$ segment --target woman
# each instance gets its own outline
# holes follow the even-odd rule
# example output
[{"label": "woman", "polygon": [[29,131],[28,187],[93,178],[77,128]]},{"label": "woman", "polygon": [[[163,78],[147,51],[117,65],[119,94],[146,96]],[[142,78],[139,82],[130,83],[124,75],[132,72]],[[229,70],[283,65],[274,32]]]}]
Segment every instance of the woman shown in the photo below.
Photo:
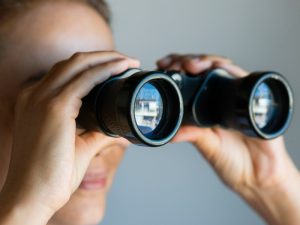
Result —
[{"label": "woman", "polygon": [[[0,188],[0,225],[29,223],[41,225],[46,224],[97,224],[103,217],[105,206],[105,197],[113,178],[114,173],[129,143],[123,139],[111,138],[96,132],[77,129],[75,121],[81,105],[81,99],[97,84],[129,68],[139,67],[139,61],[113,51],[114,47],[108,19],[108,10],[103,1],[65,0],[34,0],[12,1],[1,1],[0,45],[0,142],[2,147],[0,151],[1,163]],[[224,182],[248,202],[270,224],[300,224],[298,212],[300,205],[300,179],[299,174],[286,152],[282,137],[272,141],[263,141],[246,137],[238,133],[218,128],[206,129],[194,127],[182,127],[174,141],[191,141],[210,163]],[[157,62],[160,69],[177,70],[197,74],[204,70],[215,67],[220,67],[237,76],[245,76],[246,72],[233,64],[230,60],[215,56],[171,55]]]}]

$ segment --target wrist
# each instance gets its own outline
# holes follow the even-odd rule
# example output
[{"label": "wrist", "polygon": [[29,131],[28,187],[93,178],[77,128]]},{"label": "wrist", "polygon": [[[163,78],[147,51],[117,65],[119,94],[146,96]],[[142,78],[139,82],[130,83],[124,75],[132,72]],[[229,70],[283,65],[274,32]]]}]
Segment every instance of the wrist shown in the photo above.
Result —
[{"label": "wrist", "polygon": [[33,225],[46,225],[54,213],[51,209],[43,204],[43,202],[27,201],[16,198],[16,195],[8,194],[1,192],[0,195],[0,225],[16,225],[20,224],[29,223]]},{"label": "wrist", "polygon": [[255,186],[247,189],[247,190],[240,194],[265,220],[268,224],[273,225],[296,225],[300,224],[300,216],[299,212],[300,208],[300,175],[298,171],[293,164],[288,170],[285,177],[277,180],[271,185],[263,186]]}]

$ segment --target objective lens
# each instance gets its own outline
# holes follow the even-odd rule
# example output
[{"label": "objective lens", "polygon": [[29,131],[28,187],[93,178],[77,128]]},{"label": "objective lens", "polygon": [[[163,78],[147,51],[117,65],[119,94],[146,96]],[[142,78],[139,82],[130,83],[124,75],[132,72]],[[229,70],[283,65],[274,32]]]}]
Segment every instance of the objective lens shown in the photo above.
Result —
[{"label": "objective lens", "polygon": [[276,111],[277,106],[273,93],[270,88],[266,83],[261,83],[257,88],[255,92],[252,104],[252,111],[256,125],[261,129],[262,129],[267,126],[268,123],[274,118]]},{"label": "objective lens", "polygon": [[163,103],[160,92],[158,90],[155,86],[149,83],[146,83],[146,84],[142,86],[137,95],[135,102],[135,110],[134,108],[135,119],[139,129],[144,135],[151,133],[157,127],[161,120],[163,112]]}]

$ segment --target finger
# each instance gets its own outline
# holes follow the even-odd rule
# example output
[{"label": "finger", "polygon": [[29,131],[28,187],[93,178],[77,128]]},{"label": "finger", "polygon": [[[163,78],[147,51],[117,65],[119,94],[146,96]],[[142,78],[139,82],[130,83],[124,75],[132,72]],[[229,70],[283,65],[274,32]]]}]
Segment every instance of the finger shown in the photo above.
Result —
[{"label": "finger", "polygon": [[206,134],[207,135],[209,135],[211,132],[211,128],[201,128],[193,126],[187,126],[185,125],[181,127],[178,132],[172,140],[172,142],[186,142],[186,141],[194,143],[194,144],[199,141],[199,137],[201,137]]},{"label": "finger", "polygon": [[161,59],[156,62],[156,64],[159,69],[163,69],[167,67],[171,64],[172,60],[170,57],[166,57],[162,59]]},{"label": "finger", "polygon": [[183,70],[187,73],[194,75],[204,72],[206,70],[207,70],[212,67],[213,63],[212,61],[208,60],[202,60],[199,58],[196,58],[192,59],[185,59],[183,63],[182,64]]},{"label": "finger", "polygon": [[[59,95],[59,98],[67,104],[68,106],[67,102],[74,104],[74,101],[79,101],[90,92],[93,87],[102,82],[106,80],[110,77],[117,74],[121,73],[126,70],[130,68],[138,67],[139,66],[137,62],[124,58],[125,59],[120,59],[112,61],[96,66],[93,68],[83,72],[73,79],[73,80],[63,87],[63,89]],[[80,109],[76,108],[76,111]],[[77,105],[81,106],[78,103]]]},{"label": "finger", "polygon": [[159,69],[165,69],[171,65],[173,61],[174,61],[180,57],[180,55],[178,54],[171,54],[157,61],[157,63],[156,63]]},{"label": "finger", "polygon": [[75,54],[69,59],[56,64],[46,77],[42,80],[41,84],[42,88],[52,89],[56,89],[61,86],[68,82],[75,76],[84,71],[97,65],[105,63],[114,60],[127,58],[129,60],[137,62],[137,60],[128,57],[119,53],[109,51],[105,52],[101,51],[101,52],[77,53]]},{"label": "finger", "polygon": [[179,61],[173,61],[169,66],[165,68],[165,70],[172,71],[174,71],[183,72],[182,67],[182,63]]},{"label": "finger", "polygon": [[191,59],[197,58],[199,56],[192,54],[181,55],[177,54],[171,54],[158,61],[157,64],[158,68],[166,69],[170,69],[168,68],[171,67],[172,64],[181,63],[186,60]]},{"label": "finger", "polygon": [[210,68],[214,66],[213,65],[217,63],[224,64],[229,64],[233,62],[229,59],[225,57],[214,55],[195,55],[193,54],[183,55],[172,54],[162,59],[157,63],[158,67],[162,69],[171,70],[182,71],[193,75],[201,73]]},{"label": "finger", "polygon": [[209,161],[213,161],[216,155],[219,148],[220,140],[217,134],[217,129],[206,128],[202,128],[191,126],[185,126],[181,127],[176,136],[173,138],[172,142],[190,142],[195,145],[201,154],[207,159],[209,159]]},{"label": "finger", "polygon": [[216,62],[221,62],[229,64],[233,63],[232,62],[232,60],[226,57],[217,55],[209,54],[205,55],[207,54],[201,54],[203,55],[199,55],[198,58],[201,60],[206,60]]},{"label": "finger", "polygon": [[238,66],[233,64],[219,63],[215,63],[214,66],[216,68],[221,68],[225,70],[231,74],[236,77],[244,77],[248,75],[249,73],[249,72],[243,69]]},{"label": "finger", "polygon": [[210,61],[214,63],[220,62],[218,63],[224,63],[231,64],[232,62],[231,60],[225,57],[221,56],[213,55],[209,55],[201,54],[199,55],[189,54],[187,55],[178,56],[175,58],[173,58],[173,61],[185,61],[183,62],[190,61]]}]

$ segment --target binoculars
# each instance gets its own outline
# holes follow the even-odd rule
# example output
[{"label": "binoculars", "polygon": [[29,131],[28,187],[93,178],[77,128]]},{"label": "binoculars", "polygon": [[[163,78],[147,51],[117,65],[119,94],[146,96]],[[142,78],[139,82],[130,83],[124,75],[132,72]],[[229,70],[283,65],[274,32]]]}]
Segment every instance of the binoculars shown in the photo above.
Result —
[{"label": "binoculars", "polygon": [[273,139],[283,134],[287,129],[291,120],[293,109],[293,96],[289,84],[283,76],[275,72],[255,72],[243,78],[236,78],[224,70],[220,69],[209,70],[197,75],[184,74],[174,71],[145,71],[138,69],[129,69],[123,73],[113,77],[98,85],[84,98],[77,121],[78,125],[86,129],[99,131],[113,137],[123,137],[135,144],[154,147],[163,145],[169,142],[176,134],[181,125],[192,125],[202,127],[209,127],[218,126],[239,131],[248,136],[264,139]]}]

